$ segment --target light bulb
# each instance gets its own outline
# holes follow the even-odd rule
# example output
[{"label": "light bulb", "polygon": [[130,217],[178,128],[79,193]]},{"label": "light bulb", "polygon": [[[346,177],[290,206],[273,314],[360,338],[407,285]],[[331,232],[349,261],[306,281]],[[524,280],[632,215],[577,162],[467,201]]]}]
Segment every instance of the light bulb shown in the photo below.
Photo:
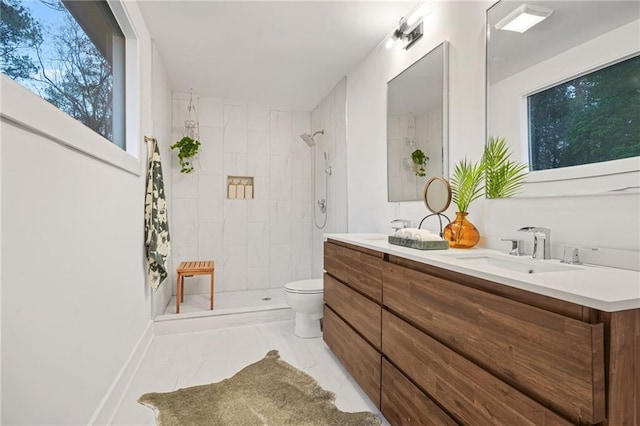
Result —
[{"label": "light bulb", "polygon": [[420,1],[416,9],[411,13],[407,19],[407,23],[409,27],[413,26],[421,20],[423,20],[425,16],[429,15],[433,9],[432,3],[429,1]]},{"label": "light bulb", "polygon": [[384,45],[385,48],[389,49],[393,47],[396,41],[397,40],[393,38],[393,36],[389,37],[388,37]]}]

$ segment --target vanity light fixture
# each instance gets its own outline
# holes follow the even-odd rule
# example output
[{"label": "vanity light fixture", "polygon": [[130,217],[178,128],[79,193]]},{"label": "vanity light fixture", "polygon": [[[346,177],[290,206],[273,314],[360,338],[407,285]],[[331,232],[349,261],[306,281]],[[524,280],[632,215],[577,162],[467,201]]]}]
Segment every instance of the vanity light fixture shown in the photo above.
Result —
[{"label": "vanity light fixture", "polygon": [[423,21],[426,16],[431,13],[433,7],[431,1],[427,0],[421,0],[414,9],[407,17],[403,17],[399,20],[398,27],[391,32],[378,46],[376,50],[379,54],[384,54],[385,50],[393,48],[396,44],[401,44],[406,51],[423,36]]},{"label": "vanity light fixture", "polygon": [[422,22],[426,16],[427,16],[431,13],[433,9],[433,4],[429,1],[420,1],[418,5],[410,15],[407,19],[407,25],[410,27],[414,26],[417,22]]},{"label": "vanity light fixture", "polygon": [[496,23],[495,28],[498,30],[512,31],[516,32],[523,33],[544,20],[552,14],[553,9],[550,9],[538,6],[523,4]]}]

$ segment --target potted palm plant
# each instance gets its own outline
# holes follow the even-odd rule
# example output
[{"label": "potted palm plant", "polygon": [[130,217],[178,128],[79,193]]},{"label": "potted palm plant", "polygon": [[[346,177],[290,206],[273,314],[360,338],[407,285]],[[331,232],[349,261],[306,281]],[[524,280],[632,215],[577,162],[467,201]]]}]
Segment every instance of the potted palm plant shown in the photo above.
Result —
[{"label": "potted palm plant", "polygon": [[449,241],[450,247],[457,248],[469,248],[478,243],[480,236],[478,231],[474,225],[467,220],[469,204],[483,195],[483,189],[484,167],[482,162],[471,163],[465,158],[458,162],[454,169],[451,181],[452,200],[457,207],[456,218],[444,228],[444,238]]},{"label": "potted palm plant", "polygon": [[485,147],[481,161],[474,163],[468,162],[466,158],[458,162],[454,169],[451,181],[452,199],[458,209],[455,220],[444,228],[444,238],[449,241],[450,247],[459,248],[469,248],[478,243],[480,236],[475,226],[467,220],[469,204],[484,195],[488,198],[501,198],[513,196],[525,183],[528,165],[510,160],[511,155],[505,138],[496,138],[490,137]]}]

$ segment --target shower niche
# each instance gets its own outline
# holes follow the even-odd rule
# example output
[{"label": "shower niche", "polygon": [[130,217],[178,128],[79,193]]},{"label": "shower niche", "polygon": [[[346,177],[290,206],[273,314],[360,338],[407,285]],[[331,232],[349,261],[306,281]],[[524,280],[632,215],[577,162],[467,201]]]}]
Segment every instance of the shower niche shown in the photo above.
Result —
[{"label": "shower niche", "polygon": [[226,195],[227,199],[253,199],[255,194],[254,189],[254,177],[248,176],[227,176]]}]

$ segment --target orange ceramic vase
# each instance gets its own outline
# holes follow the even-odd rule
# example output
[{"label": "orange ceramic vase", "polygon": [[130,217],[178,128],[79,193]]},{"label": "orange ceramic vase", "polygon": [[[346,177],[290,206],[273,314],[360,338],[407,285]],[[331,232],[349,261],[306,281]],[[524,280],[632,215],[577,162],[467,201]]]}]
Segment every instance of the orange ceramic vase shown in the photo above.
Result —
[{"label": "orange ceramic vase", "polygon": [[450,247],[455,248],[470,248],[474,246],[479,242],[480,236],[479,232],[473,224],[466,219],[468,212],[456,212],[456,216],[455,220],[447,225],[444,230],[444,239],[450,242],[449,243]]}]

